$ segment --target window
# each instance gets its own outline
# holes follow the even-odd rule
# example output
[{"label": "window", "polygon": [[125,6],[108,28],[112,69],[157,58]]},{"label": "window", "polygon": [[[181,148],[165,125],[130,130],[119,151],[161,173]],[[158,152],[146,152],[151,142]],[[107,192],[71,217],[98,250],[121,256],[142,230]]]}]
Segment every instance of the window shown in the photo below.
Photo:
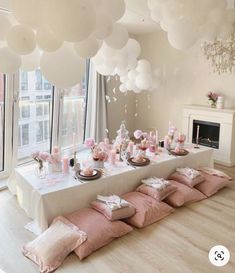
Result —
[{"label": "window", "polygon": [[4,75],[2,74],[0,74],[0,171],[3,171],[4,169],[4,130],[5,112],[5,82]]},{"label": "window", "polygon": [[37,142],[42,142],[43,140],[43,121],[38,121],[40,122],[37,122],[36,139]]},{"label": "window", "polygon": [[[29,72],[19,73],[19,81],[21,84],[23,80],[27,79],[26,85],[28,86],[27,95],[25,95],[25,90],[22,90],[22,84],[19,85],[20,88],[19,93],[20,100],[19,101],[20,114],[18,124],[19,122],[18,153],[18,158],[19,164],[30,158],[32,152],[36,150],[45,151],[50,151],[51,146],[51,142],[50,135],[51,137],[52,113],[52,108],[53,88],[46,90],[42,90],[44,78],[39,70]],[[24,79],[21,78],[23,74]]]},{"label": "window", "polygon": [[28,89],[28,76],[27,72],[23,71],[21,71],[20,74],[20,87],[21,91],[27,91]]},{"label": "window", "polygon": [[43,103],[39,102],[41,103],[36,103],[36,116],[42,116],[43,114]]},{"label": "window", "polygon": [[71,147],[73,140],[73,135],[75,134],[76,145],[83,143],[84,133],[85,110],[86,96],[86,82],[85,77],[82,82],[74,87],[66,91],[64,96],[63,105],[63,116],[61,132],[62,144],[62,148],[67,148]]},{"label": "window", "polygon": [[30,118],[30,107],[29,103],[21,105],[20,106],[21,118],[23,119]]},{"label": "window", "polygon": [[35,73],[36,80],[35,83],[35,90],[42,90],[42,75],[40,70],[36,70]]},{"label": "window", "polygon": [[56,146],[60,144],[62,149],[71,149],[73,142],[73,135],[75,134],[76,145],[83,143],[84,133],[85,110],[86,96],[86,81],[85,76],[82,82],[74,87],[65,90],[57,89],[55,88],[56,92],[54,93],[54,87],[46,80],[39,70],[27,72],[19,71],[19,78],[15,76],[15,83],[14,85],[19,87],[19,91],[15,90],[14,94],[19,94],[19,104],[15,103],[15,107],[19,107],[19,111],[15,111],[16,124],[18,121],[18,128],[14,132],[13,140],[18,140],[18,165],[31,160],[31,153],[36,150],[50,152],[52,143]]}]

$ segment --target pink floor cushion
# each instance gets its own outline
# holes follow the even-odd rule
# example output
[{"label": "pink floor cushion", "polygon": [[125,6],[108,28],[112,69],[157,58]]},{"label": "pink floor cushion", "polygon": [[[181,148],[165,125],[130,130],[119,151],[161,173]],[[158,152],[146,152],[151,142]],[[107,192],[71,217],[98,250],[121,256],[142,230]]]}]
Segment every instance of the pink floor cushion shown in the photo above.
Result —
[{"label": "pink floor cushion", "polygon": [[174,207],[180,207],[186,204],[196,202],[205,199],[206,197],[205,195],[196,189],[195,188],[191,188],[185,185],[175,181],[171,181],[171,183],[177,187],[177,191],[172,194],[165,199],[164,202]]},{"label": "pink floor cushion", "polygon": [[94,201],[90,204],[92,208],[98,211],[104,215],[109,221],[113,221],[121,219],[124,219],[133,216],[135,213],[135,209],[132,205],[125,207],[113,210],[110,209],[106,204],[99,201]]},{"label": "pink floor cushion", "polygon": [[194,187],[208,197],[212,196],[213,195],[223,188],[230,184],[232,182],[227,178],[223,178],[218,176],[212,175],[207,174],[202,172],[203,176],[205,177],[205,181]]},{"label": "pink floor cushion", "polygon": [[63,262],[67,255],[75,249],[84,242],[87,238],[86,233],[82,231],[63,217],[57,217],[53,222],[51,226],[43,233],[31,242],[22,247],[23,254],[34,262],[39,266],[39,271],[43,273],[48,273],[53,271],[59,267]]},{"label": "pink floor cushion", "polygon": [[170,175],[169,179],[176,181],[185,185],[191,188],[192,188],[196,185],[203,182],[206,179],[201,175],[199,175],[192,179],[189,178],[183,174],[180,173],[176,171],[175,173],[174,171],[174,173]]},{"label": "pink floor cushion", "polygon": [[103,215],[95,210],[91,208],[84,208],[66,216],[66,218],[70,221],[75,225],[86,232],[88,237],[86,241],[81,245],[77,248],[75,250],[76,255],[82,260],[83,259],[91,254],[96,250],[108,244],[113,240],[122,236],[132,231],[133,229],[132,227],[121,221],[115,221],[111,222]]},{"label": "pink floor cushion", "polygon": [[[136,191],[150,196],[158,201],[162,201],[163,200],[168,196],[175,192],[178,189],[173,185],[171,184],[165,188],[160,190],[150,186],[142,184],[142,185],[137,188]],[[170,180],[169,182],[171,182]]]},{"label": "pink floor cushion", "polygon": [[139,192],[132,192],[125,194],[121,197],[130,203],[134,206],[136,210],[136,214],[133,216],[125,220],[125,222],[134,226],[140,228],[147,226],[167,216],[172,213],[174,209],[165,203],[156,201],[156,200],[149,196]]}]

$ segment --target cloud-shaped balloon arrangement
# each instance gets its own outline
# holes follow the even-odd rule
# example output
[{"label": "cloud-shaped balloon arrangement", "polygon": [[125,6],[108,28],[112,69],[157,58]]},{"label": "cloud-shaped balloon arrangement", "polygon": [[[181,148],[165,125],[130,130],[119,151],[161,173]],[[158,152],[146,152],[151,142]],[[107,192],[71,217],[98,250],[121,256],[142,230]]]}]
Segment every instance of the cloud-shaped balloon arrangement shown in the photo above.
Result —
[{"label": "cloud-shaped balloon arrangement", "polygon": [[137,58],[140,53],[140,45],[133,39],[129,39],[129,35],[125,27],[117,22],[124,14],[126,8],[124,0],[23,0],[12,0],[12,14],[8,14],[0,13],[0,72],[9,74],[21,69],[28,71],[34,70],[40,67],[43,74],[49,81],[58,87],[63,88],[72,86],[80,82],[85,72],[85,64],[87,58],[93,58],[94,62],[97,66],[97,71],[104,75],[118,74],[119,76],[127,74],[130,69],[135,69],[137,65]]},{"label": "cloud-shaped balloon arrangement", "polygon": [[148,6],[151,11],[151,16],[154,21],[158,22],[163,30],[167,32],[169,41],[172,46],[173,47],[180,50],[184,50],[193,46],[199,39],[212,40],[216,37],[220,37],[224,39],[230,36],[234,29],[233,25],[235,21],[235,9],[227,9],[227,0],[148,0]]}]

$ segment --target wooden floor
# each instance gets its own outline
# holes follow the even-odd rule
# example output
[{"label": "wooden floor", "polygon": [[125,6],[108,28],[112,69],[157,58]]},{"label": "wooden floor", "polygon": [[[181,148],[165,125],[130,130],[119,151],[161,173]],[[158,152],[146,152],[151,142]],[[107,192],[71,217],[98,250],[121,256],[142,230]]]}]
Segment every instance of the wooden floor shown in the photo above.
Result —
[{"label": "wooden floor", "polygon": [[[202,201],[176,210],[172,215],[165,219],[146,228],[140,230],[136,229],[128,235],[115,241],[93,254],[82,262],[73,254],[68,257],[62,266],[55,272],[62,273],[133,273],[212,273],[218,272],[231,273],[235,273],[235,187],[234,183],[228,188],[224,189],[211,198]],[[24,229],[24,225],[29,221],[23,210],[19,208],[15,198],[10,194],[8,190],[0,191],[0,268],[7,273],[34,273],[38,272],[37,267],[22,255],[20,249],[23,244],[33,239],[34,235]],[[211,247],[220,244],[224,245],[230,250],[231,256],[230,262],[227,266],[220,268],[215,267],[211,265],[208,259],[208,253]],[[235,168],[230,168],[220,167],[235,178]]]}]

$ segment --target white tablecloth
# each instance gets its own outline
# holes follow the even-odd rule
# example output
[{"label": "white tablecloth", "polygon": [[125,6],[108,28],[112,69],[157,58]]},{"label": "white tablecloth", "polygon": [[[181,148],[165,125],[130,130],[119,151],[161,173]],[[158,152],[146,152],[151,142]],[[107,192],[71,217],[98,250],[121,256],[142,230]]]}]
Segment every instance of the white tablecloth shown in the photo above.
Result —
[{"label": "white tablecloth", "polygon": [[112,194],[120,195],[135,190],[140,183],[141,179],[152,176],[156,176],[166,178],[178,167],[186,166],[195,168],[201,166],[213,166],[213,149],[202,147],[199,149],[189,149],[189,153],[187,156],[177,157],[170,155],[166,152],[163,152],[159,155],[151,157],[151,164],[147,166],[134,168],[132,166],[128,166],[123,162],[118,162],[116,168],[106,164],[102,178],[84,183],[74,179],[72,175],[68,175],[58,174],[50,175],[44,180],[37,178],[34,171],[35,167],[34,164],[17,168],[15,178],[11,183],[10,188],[17,196],[19,204],[25,211],[29,217],[33,219],[36,224],[37,229],[36,233],[39,233],[47,228],[54,218],[60,215],[65,215],[74,211],[80,208],[87,207],[91,201],[95,199],[97,194],[107,195]]}]

